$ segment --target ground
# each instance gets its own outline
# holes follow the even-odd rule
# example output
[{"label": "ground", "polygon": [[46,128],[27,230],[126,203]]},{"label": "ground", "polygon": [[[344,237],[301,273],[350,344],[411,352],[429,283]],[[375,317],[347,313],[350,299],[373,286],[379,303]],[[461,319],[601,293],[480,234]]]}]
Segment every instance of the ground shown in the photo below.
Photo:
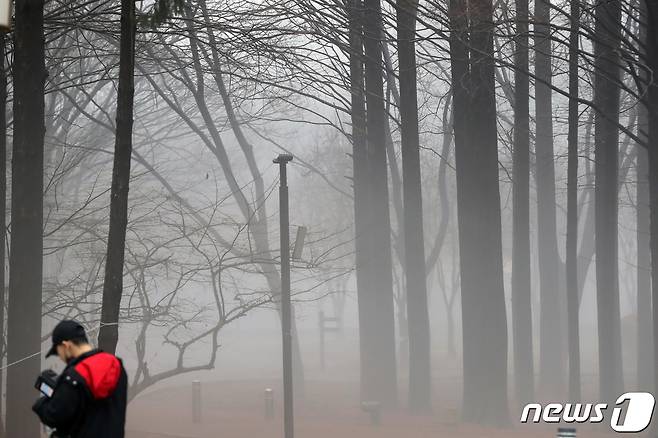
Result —
[{"label": "ground", "polygon": [[[129,409],[126,438],[271,438],[284,436],[281,418],[281,388],[275,381],[237,381],[202,382],[202,416],[200,424],[192,422],[192,384],[156,390],[138,397],[130,404]],[[362,411],[358,401],[358,385],[353,382],[328,382],[310,381],[306,386],[304,401],[297,402],[295,416],[295,438],[302,438],[428,438],[432,437],[523,438],[532,437],[547,438],[556,436],[557,426],[518,424],[518,413],[510,412],[512,426],[508,428],[487,428],[474,425],[457,423],[457,404],[451,401],[458,399],[458,394],[448,394],[457,391],[458,385],[443,385],[447,390],[442,391],[442,396],[434,402],[436,407],[431,415],[417,416],[407,414],[403,408],[384,413],[379,427],[372,425],[367,414]],[[589,426],[579,426],[578,437],[595,438],[612,438],[615,432],[605,428]],[[275,419],[265,419],[264,392],[265,388],[273,388],[275,395]]]}]

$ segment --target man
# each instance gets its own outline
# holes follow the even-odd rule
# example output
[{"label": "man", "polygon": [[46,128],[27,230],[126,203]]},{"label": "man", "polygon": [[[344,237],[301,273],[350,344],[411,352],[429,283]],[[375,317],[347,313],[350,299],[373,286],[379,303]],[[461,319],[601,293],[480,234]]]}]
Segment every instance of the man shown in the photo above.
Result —
[{"label": "man", "polygon": [[45,425],[55,429],[53,436],[72,438],[123,438],[127,398],[127,376],[121,360],[113,355],[94,348],[90,345],[83,327],[75,321],[65,320],[57,324],[52,334],[52,346],[45,357],[56,355],[68,365],[58,378],[51,397],[42,397],[33,405],[33,410]]}]

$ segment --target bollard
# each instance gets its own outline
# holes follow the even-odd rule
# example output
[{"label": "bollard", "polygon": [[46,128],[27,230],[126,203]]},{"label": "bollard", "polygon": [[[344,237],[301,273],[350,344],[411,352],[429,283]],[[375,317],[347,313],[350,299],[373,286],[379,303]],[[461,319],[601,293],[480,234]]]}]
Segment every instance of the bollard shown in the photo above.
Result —
[{"label": "bollard", "polygon": [[192,415],[194,423],[201,423],[201,394],[200,381],[194,380],[192,383]]},{"label": "bollard", "polygon": [[558,428],[557,433],[557,438],[576,438],[576,429],[574,428]]},{"label": "bollard", "polygon": [[363,411],[369,414],[372,425],[376,426],[380,424],[381,416],[381,403],[377,401],[364,401],[361,405]]},{"label": "bollard", "polygon": [[324,312],[320,310],[319,315],[319,322],[320,344],[320,356],[321,368],[324,372],[325,368],[325,319]]},{"label": "bollard", "polygon": [[267,388],[264,393],[265,411],[264,409],[266,419],[272,419],[274,416],[274,397],[272,388]]}]

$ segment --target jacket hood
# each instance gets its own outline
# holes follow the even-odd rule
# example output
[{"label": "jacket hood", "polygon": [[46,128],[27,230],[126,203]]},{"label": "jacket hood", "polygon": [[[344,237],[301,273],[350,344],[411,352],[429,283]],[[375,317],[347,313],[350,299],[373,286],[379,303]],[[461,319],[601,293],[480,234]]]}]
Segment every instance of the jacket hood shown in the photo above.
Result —
[{"label": "jacket hood", "polygon": [[86,385],[94,399],[100,399],[105,398],[112,394],[116,388],[119,381],[121,370],[121,364],[118,358],[111,354],[104,352],[99,352],[85,358],[74,366],[75,371],[84,379]]}]

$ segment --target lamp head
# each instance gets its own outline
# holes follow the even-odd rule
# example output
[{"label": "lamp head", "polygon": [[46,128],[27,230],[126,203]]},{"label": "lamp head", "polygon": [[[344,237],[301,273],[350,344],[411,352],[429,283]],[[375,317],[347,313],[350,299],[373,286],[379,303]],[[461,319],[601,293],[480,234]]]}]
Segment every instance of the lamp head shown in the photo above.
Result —
[{"label": "lamp head", "polygon": [[279,164],[284,163],[284,164],[289,162],[293,160],[293,155],[291,154],[280,154],[278,157],[273,160],[273,163]]}]

